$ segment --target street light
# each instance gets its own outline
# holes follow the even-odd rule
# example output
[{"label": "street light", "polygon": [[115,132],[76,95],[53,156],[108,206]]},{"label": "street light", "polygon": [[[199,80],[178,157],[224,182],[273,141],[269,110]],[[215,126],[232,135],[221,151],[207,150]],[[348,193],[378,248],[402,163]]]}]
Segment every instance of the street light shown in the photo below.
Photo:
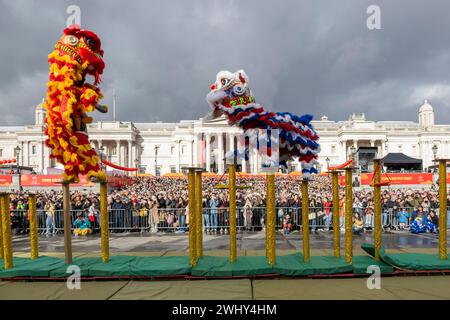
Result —
[{"label": "street light", "polygon": [[434,154],[434,158],[435,160],[437,155],[438,149],[438,148],[436,144],[434,144],[432,148],[433,156]]},{"label": "street light", "polygon": [[354,162],[355,158],[354,155],[355,157],[356,148],[354,146],[353,144],[350,148],[351,158]]},{"label": "street light", "polygon": [[181,140],[178,140],[178,172],[181,172],[181,158],[180,160],[181,156],[180,150],[181,146]]},{"label": "street light", "polygon": [[19,168],[19,159],[21,148],[18,146],[17,145],[14,149],[14,154],[16,158],[17,174],[19,174],[20,173]]},{"label": "street light", "polygon": [[138,175],[139,171],[139,161],[140,160],[136,159],[133,161],[135,162],[135,166],[138,170],[136,170],[136,178]]},{"label": "street light", "polygon": [[[100,168],[102,171],[107,168],[106,167],[103,163],[102,161],[104,158],[104,151],[105,149],[103,145],[101,147],[97,149],[98,155],[100,159]],[[106,170],[105,171],[106,173]]]},{"label": "street light", "polygon": [[158,153],[159,145],[156,145],[155,148],[155,176],[158,176],[157,161],[157,157]]},{"label": "street light", "polygon": [[328,170],[330,166],[330,159],[328,157],[326,158],[327,170]]}]

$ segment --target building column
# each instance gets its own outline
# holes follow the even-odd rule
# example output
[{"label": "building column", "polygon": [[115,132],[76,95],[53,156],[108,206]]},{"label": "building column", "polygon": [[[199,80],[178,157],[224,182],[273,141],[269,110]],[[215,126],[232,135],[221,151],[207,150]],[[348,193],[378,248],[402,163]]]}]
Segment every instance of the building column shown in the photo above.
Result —
[{"label": "building column", "polygon": [[229,133],[231,134],[227,135],[227,136],[229,140],[229,151],[227,151],[233,154],[233,158],[232,158],[234,162],[235,157],[234,155],[235,147],[234,134]]},{"label": "building column", "polygon": [[223,135],[222,133],[218,133],[217,132],[216,137],[218,141],[217,158],[217,160],[216,161],[218,165],[218,172],[219,174],[223,174],[224,172],[224,152],[223,139]]},{"label": "building column", "polygon": [[176,157],[177,155],[177,167],[176,171],[179,172],[181,172],[181,141],[182,141],[181,139],[177,141],[177,152],[178,150]]},{"label": "building column", "polygon": [[211,168],[211,163],[210,146],[210,141],[211,137],[210,133],[206,133],[205,137],[206,141],[205,153],[206,159],[206,171],[210,172]]},{"label": "building column", "polygon": [[122,161],[121,156],[121,144],[120,140],[116,140],[116,152],[118,164],[120,166],[122,166],[121,159]]},{"label": "building column", "polygon": [[381,143],[381,152],[378,156],[380,157],[378,158],[382,158],[384,157],[386,145],[386,141],[384,140],[382,140]]},{"label": "building column", "polygon": [[132,156],[132,141],[130,141],[132,140],[128,141],[128,162],[127,166],[130,167],[134,166],[133,165],[132,162],[133,161]]},{"label": "building column", "polygon": [[339,154],[339,163],[342,163],[346,161],[347,152],[346,147],[346,141],[344,140],[345,141],[340,141],[339,144],[340,153]]},{"label": "building column", "polygon": [[252,154],[251,159],[252,173],[255,174],[259,173],[258,172],[258,153],[256,149],[253,151],[256,151]]},{"label": "building column", "polygon": [[201,162],[199,158],[199,139],[198,134],[195,134],[194,132],[194,139],[192,143],[193,143],[191,150],[192,154],[191,155],[191,166],[200,166],[201,164]]}]

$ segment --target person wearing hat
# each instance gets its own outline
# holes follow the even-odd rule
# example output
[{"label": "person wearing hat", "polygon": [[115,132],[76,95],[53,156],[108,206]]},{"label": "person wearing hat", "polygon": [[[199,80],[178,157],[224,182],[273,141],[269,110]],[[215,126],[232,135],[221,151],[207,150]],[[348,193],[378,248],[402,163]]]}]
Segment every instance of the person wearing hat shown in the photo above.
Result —
[{"label": "person wearing hat", "polygon": [[84,236],[92,233],[91,225],[88,219],[85,219],[82,213],[78,211],[77,215],[77,219],[76,219],[73,224],[74,230],[74,235],[77,236]]}]

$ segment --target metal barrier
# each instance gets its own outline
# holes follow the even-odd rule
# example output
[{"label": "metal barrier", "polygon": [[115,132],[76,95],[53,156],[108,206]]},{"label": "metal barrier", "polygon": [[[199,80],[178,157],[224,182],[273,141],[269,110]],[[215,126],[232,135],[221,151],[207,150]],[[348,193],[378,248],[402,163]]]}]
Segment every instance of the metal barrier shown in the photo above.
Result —
[{"label": "metal barrier", "polygon": [[[111,232],[157,232],[161,231],[168,232],[188,232],[188,219],[185,208],[158,208],[156,216],[151,209],[109,209],[109,228]],[[237,207],[236,214],[236,223],[238,231],[260,231],[265,229],[266,207]],[[204,232],[227,234],[229,227],[229,208],[225,207],[217,208],[203,208],[202,223]],[[408,230],[416,214],[414,208],[405,208],[405,210],[389,208],[382,209],[382,225],[384,230]],[[276,228],[289,232],[302,229],[302,216],[300,207],[276,207]],[[44,210],[37,210],[38,231],[42,234],[53,234],[62,233],[64,228],[63,210],[55,210],[54,214],[50,215]],[[326,231],[332,228],[332,209],[328,210],[328,214],[320,207],[310,207],[309,226],[312,232],[320,230]],[[11,217],[12,229],[14,233],[27,233],[29,229],[29,223],[27,211],[23,210],[11,210]],[[373,229],[374,224],[373,217],[373,208],[367,207],[353,207],[354,215],[360,214],[364,229],[369,230]],[[94,232],[99,230],[100,214],[99,211],[91,225]],[[72,224],[80,211],[87,220],[87,215],[84,210],[71,210]],[[345,224],[341,216],[341,228]],[[425,216],[429,216],[429,211],[424,211]],[[450,218],[448,218],[447,226],[450,224]],[[434,209],[437,214],[439,209]],[[450,207],[446,210],[450,213]]]}]

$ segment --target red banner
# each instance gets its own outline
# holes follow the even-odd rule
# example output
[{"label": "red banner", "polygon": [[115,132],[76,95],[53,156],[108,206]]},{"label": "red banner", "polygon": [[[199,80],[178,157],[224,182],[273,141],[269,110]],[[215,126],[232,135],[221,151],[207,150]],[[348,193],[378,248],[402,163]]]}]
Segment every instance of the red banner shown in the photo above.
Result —
[{"label": "red banner", "polygon": [[[61,186],[62,179],[62,175],[21,175],[21,185],[29,187],[33,186],[38,187],[54,187]],[[71,184],[71,186],[83,186],[87,187],[89,186],[93,186],[93,182],[87,181],[85,176],[80,176],[80,182],[78,183]]]},{"label": "red banner", "polygon": [[133,182],[132,178],[127,176],[108,176],[108,186],[111,188],[117,188],[126,186],[132,184]]},{"label": "red banner", "polygon": [[0,186],[10,186],[12,183],[12,176],[10,175],[0,175]]},{"label": "red banner", "polygon": [[[21,185],[28,187],[56,187],[61,186],[62,176],[60,175],[21,175]],[[132,184],[132,179],[127,176],[108,176],[108,183],[109,187],[117,188]],[[86,187],[90,187],[95,184],[86,180],[86,176],[80,176],[80,182],[78,183],[71,184],[71,186]],[[0,186],[1,184],[1,177],[4,176],[0,176]]]},{"label": "red banner", "polygon": [[[390,173],[386,174],[382,173],[381,176],[381,182],[384,183],[386,182],[392,185],[411,185],[432,184],[433,177],[431,173]],[[373,173],[362,173],[360,176],[360,185],[371,185],[373,177]],[[344,175],[339,177],[339,184],[344,187],[345,184],[345,179]],[[446,181],[450,181],[450,176],[449,174]]]}]

